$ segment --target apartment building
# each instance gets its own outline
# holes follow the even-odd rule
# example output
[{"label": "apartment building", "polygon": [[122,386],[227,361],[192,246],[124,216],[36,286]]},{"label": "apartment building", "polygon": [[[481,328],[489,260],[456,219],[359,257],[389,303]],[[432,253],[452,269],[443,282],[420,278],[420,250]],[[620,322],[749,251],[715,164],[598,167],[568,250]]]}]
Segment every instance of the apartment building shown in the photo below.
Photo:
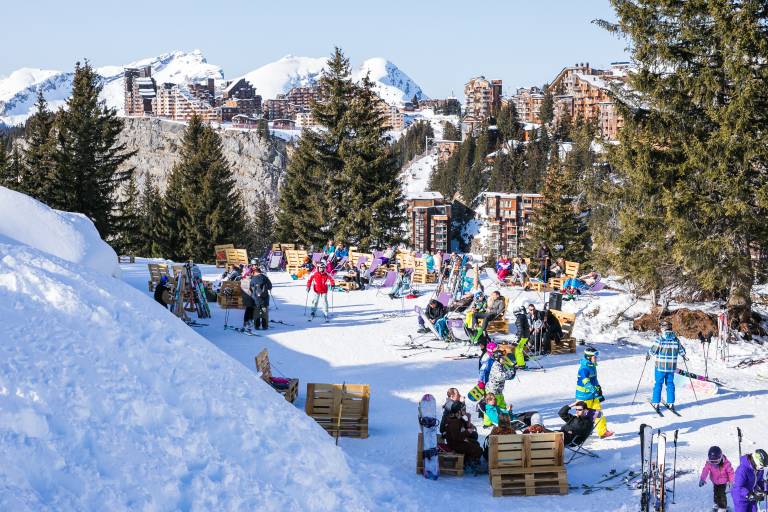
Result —
[{"label": "apartment building", "polygon": [[505,255],[512,257],[520,255],[520,249],[530,227],[530,220],[532,212],[543,204],[543,196],[539,194],[521,193],[516,194],[492,192],[483,192],[481,196],[480,206],[478,210],[478,218],[483,224],[480,235],[476,241],[479,245],[478,249],[482,254],[496,258]]},{"label": "apartment building", "polygon": [[293,113],[306,112],[310,112],[312,101],[321,101],[321,92],[319,86],[313,86],[309,87],[295,87],[289,90],[289,92],[285,94],[285,98],[290,106]]},{"label": "apartment building", "polygon": [[502,84],[502,80],[487,80],[484,76],[480,76],[470,79],[465,85],[464,91],[465,95],[465,113],[481,122],[485,121],[490,117],[496,114],[501,107]]},{"label": "apartment building", "polygon": [[532,87],[530,88],[518,88],[515,94],[509,100],[515,107],[518,117],[521,122],[530,123],[541,124],[540,112],[544,97],[543,91],[538,87]]},{"label": "apartment building", "polygon": [[124,73],[124,110],[126,116],[137,116],[152,115],[152,100],[155,98],[157,89],[155,80],[151,76],[151,66],[145,66],[140,68],[125,68]]},{"label": "apartment building", "polygon": [[153,101],[153,110],[156,116],[168,118],[179,121],[188,121],[192,116],[196,114],[206,122],[220,121],[220,109],[215,108],[211,103],[198,99],[200,95],[206,97],[205,93],[198,89],[196,96],[186,87],[175,84],[166,83],[157,89],[157,94]]},{"label": "apartment building", "polygon": [[293,119],[294,113],[288,101],[285,97],[285,95],[278,95],[278,97],[274,99],[265,100],[263,104],[263,113],[269,120],[286,119]]},{"label": "apartment building", "polygon": [[448,160],[458,149],[460,147],[461,141],[443,140],[434,140],[438,157],[438,163],[442,163]]},{"label": "apartment building", "polygon": [[433,253],[439,250],[448,252],[450,245],[451,204],[445,204],[443,196],[438,192],[427,191],[407,196],[407,214],[409,222],[409,231],[411,243],[414,249],[419,252],[429,252]]},{"label": "apartment building", "polygon": [[226,122],[231,121],[233,115],[244,115],[248,117],[259,117],[262,110],[262,97],[256,93],[252,85],[242,77],[238,80],[228,82],[222,91],[222,96],[217,102],[222,108],[222,121]]}]

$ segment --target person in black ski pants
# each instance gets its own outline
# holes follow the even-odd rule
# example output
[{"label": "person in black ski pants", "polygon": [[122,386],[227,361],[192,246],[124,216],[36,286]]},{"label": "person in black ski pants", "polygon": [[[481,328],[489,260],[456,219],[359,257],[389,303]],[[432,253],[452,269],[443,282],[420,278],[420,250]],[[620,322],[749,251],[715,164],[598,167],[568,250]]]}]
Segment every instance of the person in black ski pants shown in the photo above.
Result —
[{"label": "person in black ski pants", "polygon": [[268,277],[262,273],[260,268],[256,266],[253,272],[250,283],[250,289],[251,295],[254,305],[254,310],[253,317],[255,330],[261,327],[264,331],[268,329],[269,323],[268,309],[269,303],[269,293],[272,288],[272,284]]},{"label": "person in black ski pants", "polygon": [[165,291],[170,291],[169,287],[167,286],[168,278],[167,276],[162,276],[154,291],[154,299],[159,303],[165,308],[167,309],[167,304],[164,299],[163,295]]}]

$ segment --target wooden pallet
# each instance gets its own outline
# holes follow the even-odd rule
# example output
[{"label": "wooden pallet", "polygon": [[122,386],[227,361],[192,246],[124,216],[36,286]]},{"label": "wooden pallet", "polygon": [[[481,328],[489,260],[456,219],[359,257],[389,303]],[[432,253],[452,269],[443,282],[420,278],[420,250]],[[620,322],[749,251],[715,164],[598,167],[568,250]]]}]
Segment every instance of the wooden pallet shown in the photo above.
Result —
[{"label": "wooden pallet", "polygon": [[214,246],[215,260],[215,267],[220,268],[226,267],[227,263],[226,250],[229,249],[235,249],[235,246],[232,244],[223,244]]},{"label": "wooden pallet", "polygon": [[506,319],[506,312],[508,305],[507,299],[502,295],[499,300],[503,300],[505,303],[504,314],[499,318],[490,322],[489,323],[486,332],[490,334],[492,333],[509,334],[509,325]]},{"label": "wooden pallet", "polygon": [[242,249],[229,248],[225,250],[226,266],[232,266],[247,265],[249,261],[248,260],[247,249]]},{"label": "wooden pallet", "polygon": [[[244,309],[244,305],[241,290],[241,281],[223,281],[217,297],[217,302],[220,308],[225,309]],[[224,291],[226,290],[232,290],[229,294]]]},{"label": "wooden pallet", "polygon": [[170,274],[169,266],[166,264],[159,264],[149,263],[148,267],[150,278],[148,282],[148,287],[149,291],[154,291],[155,287],[160,281],[162,276],[166,276],[169,280],[173,281],[173,275]]},{"label": "wooden pallet", "polygon": [[285,250],[286,262],[286,269],[289,274],[295,275],[298,271],[300,267],[303,263],[305,257],[308,255],[306,251],[289,249],[290,250]]},{"label": "wooden pallet", "polygon": [[426,284],[427,282],[428,276],[426,260],[425,258],[413,258],[413,265],[412,282],[415,284]]},{"label": "wooden pallet", "polygon": [[573,330],[575,323],[575,314],[553,309],[550,311],[560,324],[563,334],[563,336],[560,343],[552,343],[551,352],[553,354],[575,353],[576,349],[576,340],[572,335]]},{"label": "wooden pallet", "polygon": [[299,379],[289,377],[287,387],[277,387],[273,380],[271,370],[271,366],[268,355],[267,349],[265,347],[255,358],[255,364],[257,371],[261,373],[261,378],[266,382],[285,398],[289,402],[293,403],[296,399],[298,395],[298,391]]},{"label": "wooden pallet", "polygon": [[121,263],[135,263],[135,256],[129,255],[121,255],[119,256],[118,257],[118,262]]},{"label": "wooden pallet", "polygon": [[305,412],[333,436],[368,438],[368,418],[370,394],[370,386],[366,384],[329,384],[307,383]]},{"label": "wooden pallet", "polygon": [[[448,452],[438,451],[439,470],[441,475],[464,476],[464,455],[454,452]],[[423,434],[419,431],[417,443],[417,451],[416,474],[423,475]],[[437,440],[438,444],[445,444],[444,436],[438,435]]]},{"label": "wooden pallet", "polygon": [[544,494],[567,494],[568,490],[567,476],[564,464],[563,433],[550,433],[499,435],[489,437],[489,480],[494,496],[523,495],[528,496]]}]

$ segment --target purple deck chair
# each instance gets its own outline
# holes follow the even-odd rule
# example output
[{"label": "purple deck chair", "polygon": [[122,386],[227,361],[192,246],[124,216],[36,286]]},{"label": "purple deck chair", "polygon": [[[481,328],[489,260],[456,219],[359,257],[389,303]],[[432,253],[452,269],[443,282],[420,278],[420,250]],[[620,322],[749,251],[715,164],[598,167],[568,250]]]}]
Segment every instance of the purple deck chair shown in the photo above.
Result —
[{"label": "purple deck chair", "polygon": [[382,281],[378,286],[377,293],[378,296],[384,288],[390,288],[395,285],[399,274],[395,271],[388,271]]}]

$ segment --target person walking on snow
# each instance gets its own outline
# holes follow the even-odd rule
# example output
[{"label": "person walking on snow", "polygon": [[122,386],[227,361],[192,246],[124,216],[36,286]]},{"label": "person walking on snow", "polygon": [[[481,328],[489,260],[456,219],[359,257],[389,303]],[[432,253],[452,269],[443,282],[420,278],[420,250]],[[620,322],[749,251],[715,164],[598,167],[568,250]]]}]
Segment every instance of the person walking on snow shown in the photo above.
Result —
[{"label": "person walking on snow", "polygon": [[328,295],[328,283],[331,287],[335,286],[335,282],[331,276],[327,274],[325,267],[321,265],[317,269],[310,277],[307,282],[306,288],[308,293],[311,287],[315,294],[312,305],[311,314],[311,318],[315,317],[320,298],[322,297],[324,302],[324,316],[327,321],[329,317]]},{"label": "person walking on snow", "polygon": [[[517,332],[518,341],[514,351],[515,357],[515,363],[518,368],[526,369],[524,350],[530,336],[530,327],[528,318],[525,307],[521,306],[519,310],[515,314],[515,321]],[[535,311],[535,306],[531,305],[531,306]]]},{"label": "person walking on snow", "polygon": [[[592,346],[588,346],[584,351],[584,355],[580,362],[577,379],[575,398],[580,401],[584,401],[589,409],[600,411],[602,410],[601,404],[604,400],[603,391],[599,383],[597,376],[597,358],[600,352]],[[613,436],[614,432],[608,430],[605,416],[602,414],[596,423],[596,428],[598,435],[602,438],[607,438]]]},{"label": "person walking on snow", "polygon": [[654,408],[658,410],[661,399],[662,386],[666,385],[666,392],[667,398],[666,405],[674,411],[675,393],[674,377],[677,367],[677,359],[679,355],[685,359],[685,350],[681,343],[672,330],[670,322],[665,320],[660,322],[660,327],[661,335],[656,340],[646,355],[646,362],[651,356],[655,356],[655,381],[651,403]]},{"label": "person walking on snow", "polygon": [[253,318],[255,329],[260,329],[267,330],[269,326],[269,315],[268,311],[269,305],[269,295],[272,288],[272,284],[268,277],[262,273],[259,265],[254,265],[253,268],[249,286],[250,293],[253,303]]},{"label": "person walking on snow", "polygon": [[[491,393],[495,395],[497,405],[502,408],[506,408],[505,398],[503,394],[505,382],[514,378],[516,374],[515,368],[505,368],[501,361],[505,354],[500,350],[495,342],[489,342],[486,347],[486,358],[481,368],[478,383],[478,387],[487,393]],[[492,426],[491,419],[486,416],[483,420],[484,426]]]},{"label": "person walking on snow", "polygon": [[730,461],[726,458],[721,449],[717,446],[712,446],[708,452],[708,459],[701,473],[699,483],[699,487],[703,487],[706,483],[707,477],[711,479],[713,486],[714,510],[718,512],[725,512],[727,509],[727,500],[726,489],[728,484],[733,484],[734,480],[734,471]]},{"label": "person walking on snow", "polygon": [[734,512],[758,512],[757,503],[766,499],[765,493],[766,489],[765,481],[763,475],[764,469],[768,463],[768,455],[763,449],[759,449],[751,454],[746,454],[740,457],[740,463],[735,473],[733,487],[732,485],[731,493],[734,505]]}]

